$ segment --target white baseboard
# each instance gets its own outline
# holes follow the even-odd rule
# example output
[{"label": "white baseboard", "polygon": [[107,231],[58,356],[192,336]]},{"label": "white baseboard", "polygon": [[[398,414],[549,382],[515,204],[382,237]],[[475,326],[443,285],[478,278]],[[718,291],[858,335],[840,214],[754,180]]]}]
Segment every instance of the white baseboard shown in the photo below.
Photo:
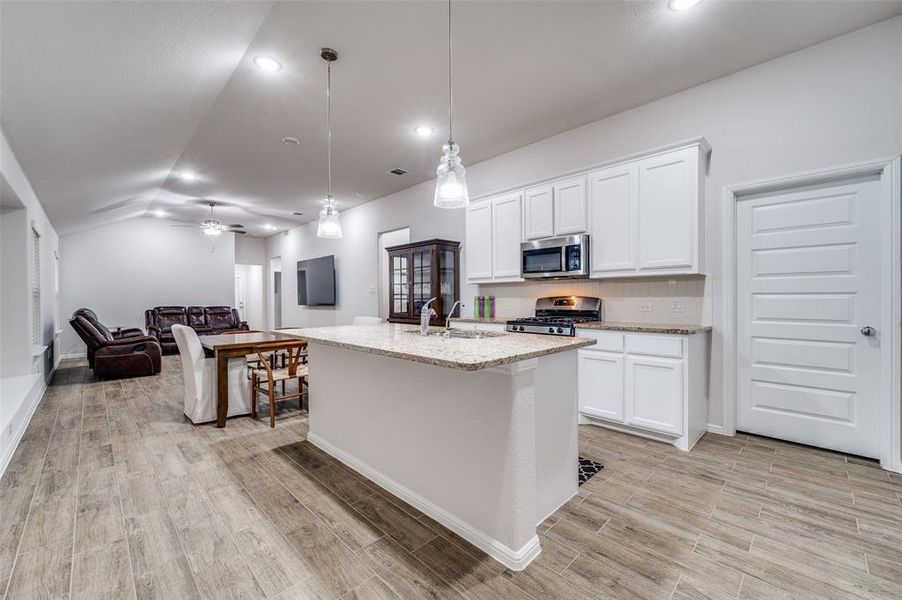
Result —
[{"label": "white baseboard", "polygon": [[709,423],[706,428],[706,431],[714,434],[732,437],[736,435],[734,434],[736,433],[727,431],[723,426]]},{"label": "white baseboard", "polygon": [[506,567],[514,571],[521,571],[541,553],[541,547],[538,537],[534,536],[521,549],[514,550],[477,529],[473,528],[451,514],[402,485],[377,471],[364,462],[342,451],[314,433],[310,432],[306,435],[308,441],[343,463],[443,525],[481,550]]},{"label": "white baseboard", "polygon": [[[37,389],[37,392],[32,394],[32,398],[27,398],[23,406],[19,408],[20,414],[24,409],[25,415],[20,421],[17,428],[13,431],[8,443],[0,457],[0,477],[4,474],[33,416],[35,411],[47,388],[47,384],[43,379],[39,379],[40,385],[33,389]],[[54,374],[51,372],[50,377]]]}]

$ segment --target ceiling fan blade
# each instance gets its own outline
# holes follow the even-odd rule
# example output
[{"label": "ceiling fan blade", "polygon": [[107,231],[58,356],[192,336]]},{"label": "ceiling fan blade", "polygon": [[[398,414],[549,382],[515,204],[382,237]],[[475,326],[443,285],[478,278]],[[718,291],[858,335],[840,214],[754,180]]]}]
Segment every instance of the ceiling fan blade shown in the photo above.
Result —
[{"label": "ceiling fan blade", "polygon": [[246,231],[238,230],[227,230],[233,233],[240,234],[244,235],[244,234],[248,233]]},{"label": "ceiling fan blade", "polygon": [[241,224],[229,224],[231,225],[227,225],[227,227],[232,228],[245,228],[245,226]]}]

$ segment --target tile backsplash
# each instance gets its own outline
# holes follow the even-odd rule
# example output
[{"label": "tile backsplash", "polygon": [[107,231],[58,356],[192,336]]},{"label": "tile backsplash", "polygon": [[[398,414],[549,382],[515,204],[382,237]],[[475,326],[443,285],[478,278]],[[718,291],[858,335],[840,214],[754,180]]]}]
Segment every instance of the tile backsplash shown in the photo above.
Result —
[{"label": "tile backsplash", "polygon": [[[533,315],[535,299],[544,296],[569,295],[595,296],[603,298],[603,316],[604,320],[685,324],[711,324],[711,283],[703,276],[682,276],[678,277],[653,277],[638,279],[617,279],[605,280],[581,279],[503,284],[478,285],[479,295],[494,295],[496,299],[496,317],[504,319]],[[473,298],[462,298],[464,306],[462,314],[471,315]]]}]

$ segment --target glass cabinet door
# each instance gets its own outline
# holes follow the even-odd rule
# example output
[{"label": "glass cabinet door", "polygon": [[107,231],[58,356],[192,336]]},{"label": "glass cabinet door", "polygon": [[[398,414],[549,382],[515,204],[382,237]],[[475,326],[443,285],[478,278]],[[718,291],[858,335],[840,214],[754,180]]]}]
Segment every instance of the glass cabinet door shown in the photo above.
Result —
[{"label": "glass cabinet door", "polygon": [[396,256],[391,257],[391,282],[392,301],[391,311],[393,314],[406,316],[410,314],[410,304],[408,274],[408,257],[404,255]]},{"label": "glass cabinet door", "polygon": [[455,252],[448,250],[441,250],[438,252],[439,260],[439,296],[441,300],[442,317],[446,318],[455,301],[456,292],[455,263]]},{"label": "glass cabinet door", "polygon": [[[414,316],[419,316],[423,306],[432,297],[432,251],[428,250],[412,252],[412,291]],[[437,310],[440,307],[434,306],[435,302],[432,307]]]}]

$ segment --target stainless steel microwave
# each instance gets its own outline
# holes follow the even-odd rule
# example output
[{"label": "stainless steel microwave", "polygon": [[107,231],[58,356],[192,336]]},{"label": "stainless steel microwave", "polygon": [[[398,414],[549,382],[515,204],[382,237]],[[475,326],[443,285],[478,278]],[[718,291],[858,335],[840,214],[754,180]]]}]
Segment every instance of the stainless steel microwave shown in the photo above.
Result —
[{"label": "stainless steel microwave", "polygon": [[531,241],[521,243],[521,277],[526,278],[555,278],[588,277],[589,273],[589,236],[584,234]]}]

